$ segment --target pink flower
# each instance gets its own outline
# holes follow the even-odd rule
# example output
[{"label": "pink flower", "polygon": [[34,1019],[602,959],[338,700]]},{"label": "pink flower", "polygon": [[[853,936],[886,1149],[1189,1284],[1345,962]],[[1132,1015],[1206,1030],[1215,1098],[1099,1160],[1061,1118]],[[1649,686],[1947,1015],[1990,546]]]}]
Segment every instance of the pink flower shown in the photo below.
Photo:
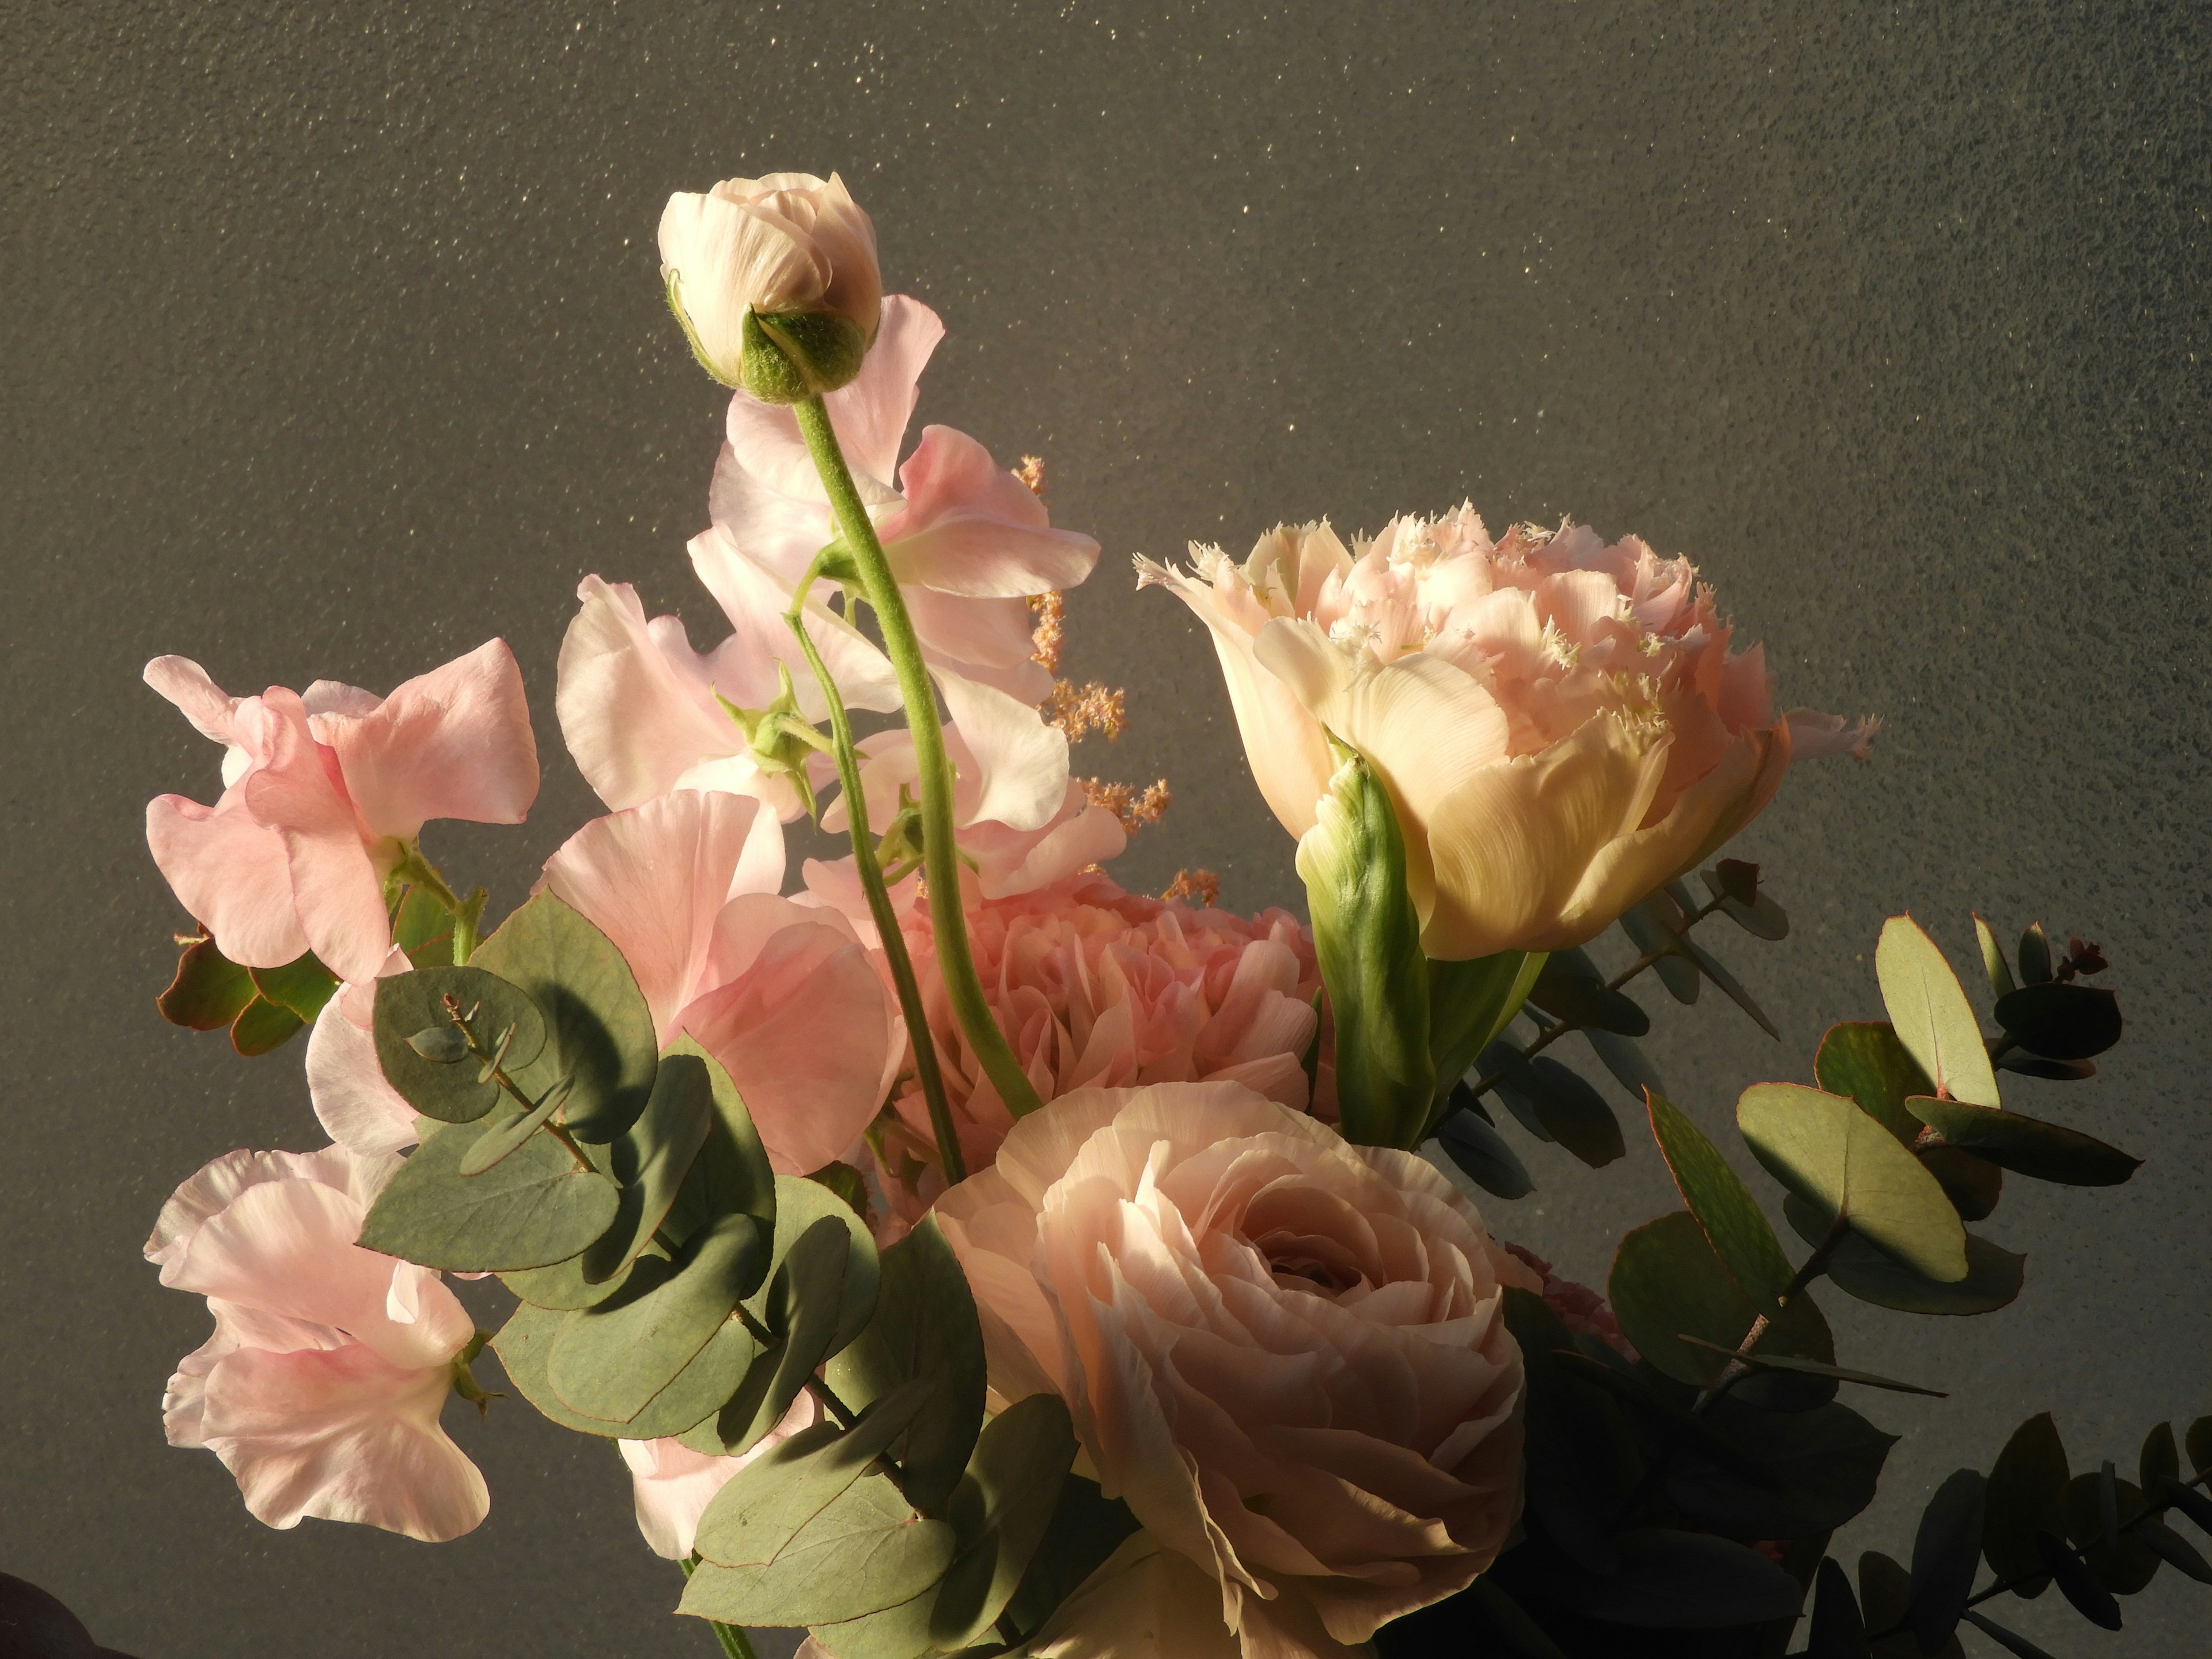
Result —
[{"label": "pink flower", "polygon": [[[386,1079],[376,1054],[373,1034],[374,981],[341,987],[325,1005],[310,1030],[304,1066],[313,1108],[325,1131],[337,1143],[366,1158],[377,1158],[404,1150],[418,1142],[416,1110]],[[413,964],[395,946],[379,971],[378,977],[409,971]]]},{"label": "pink flower", "polygon": [[[969,911],[969,939],[988,1000],[1040,1097],[1048,1101],[1077,1089],[1188,1081],[1236,1081],[1297,1111],[1310,1103],[1303,1060],[1317,1030],[1313,999],[1321,984],[1309,933],[1287,912],[1270,909],[1251,919],[1126,893],[1103,875],[1092,875]],[[1014,1121],[967,1042],[943,990],[927,907],[910,902],[904,926],[969,1168],[987,1167]],[[887,1190],[916,1214],[942,1182],[925,1101],[909,1071],[894,1103],[904,1130],[885,1139]]]},{"label": "pink flower", "polygon": [[1503,1321],[1501,1286],[1534,1279],[1492,1243],[1474,1207],[1433,1168],[1408,1152],[1349,1145],[1327,1126],[1230,1082],[1068,1093],[1014,1125],[992,1167],[946,1193],[935,1209],[981,1309],[994,1389],[1009,1400],[1051,1389],[1065,1398],[1105,1491],[1124,1498],[1149,1534],[1218,1582],[1221,1614],[1249,1659],[1346,1655],[1386,1622],[1462,1589],[1496,1558],[1520,1513],[1520,1354]]},{"label": "pink flower", "polygon": [[820,1409],[811,1393],[802,1390],[778,1425],[744,1455],[733,1456],[705,1455],[690,1449],[678,1437],[617,1442],[623,1456],[632,1473],[636,1516],[640,1529],[650,1548],[665,1559],[685,1559],[694,1553],[696,1527],[708,1505],[727,1481],[755,1460],[799,1431],[823,1420]]},{"label": "pink flower", "polygon": [[1571,1334],[1594,1336],[1632,1362],[1640,1356],[1626,1337],[1608,1305],[1597,1291],[1555,1273],[1552,1264],[1522,1245],[1508,1242],[1502,1247],[1540,1278],[1542,1298]]},{"label": "pink flower", "polygon": [[1273,811],[1295,836],[1308,833],[1332,772],[1328,733],[1365,754],[1390,791],[1407,842],[1410,884],[1427,954],[1443,960],[1562,948],[1590,939],[1649,892],[1714,852],[1765,806],[1792,759],[1863,750],[1873,726],[1800,710],[1778,717],[1761,649],[1730,653],[1730,628],[1686,559],[1662,559],[1634,537],[1609,546],[1583,526],[1550,534],[1520,526],[1495,543],[1469,506],[1433,521],[1403,516],[1349,552],[1325,523],[1271,532],[1241,566],[1214,548],[1194,548],[1195,574],[1140,562],[1140,580],[1171,586],[1211,630],[1256,781]]},{"label": "pink flower", "polygon": [[890,1002],[850,921],[833,909],[779,897],[785,858],[780,824],[758,802],[731,794],[683,790],[588,823],[548,860],[542,884],[606,933],[632,968],[663,1043],[685,1030],[725,1066],[746,1103],[775,1169],[788,1175],[807,1174],[843,1157],[875,1114],[887,1087],[892,1032]]},{"label": "pink flower", "polygon": [[401,685],[387,698],[334,682],[315,682],[303,695],[276,686],[255,697],[228,697],[197,664],[179,657],[155,658],[144,671],[149,684],[178,706],[203,733],[226,746],[223,794],[212,808],[173,793],[148,805],[148,840],[155,860],[184,907],[209,929],[225,957],[252,968],[281,966],[311,951],[343,981],[374,977],[392,943],[383,885],[432,817],[507,823],[521,822],[538,786],[538,763],[519,671],[505,643],[493,640],[470,654]]},{"label": "pink flower", "polygon": [[[1051,528],[1044,504],[1014,474],[998,467],[978,441],[950,428],[931,425],[902,466],[898,452],[916,403],[918,379],[945,331],[935,313],[911,298],[895,295],[883,301],[881,330],[856,380],[825,399],[842,448],[901,586],[926,657],[933,666],[1034,704],[1049,691],[1050,675],[1034,660],[1027,595],[1075,586],[1094,567],[1099,547],[1091,537]],[[789,590],[836,532],[828,502],[791,411],[739,392],[729,405],[727,435],[710,491],[710,518],[731,533],[736,547]]]},{"label": "pink flower", "polygon": [[[587,576],[578,590],[583,606],[567,632],[560,654],[556,706],[565,740],[586,779],[611,809],[624,810],[678,789],[714,789],[763,799],[787,823],[805,810],[791,778],[761,768],[731,706],[758,714],[779,696],[778,662],[789,667],[799,712],[818,721],[828,710],[808,664],[782,618],[790,595],[757,567],[738,554],[725,531],[710,530],[690,544],[695,568],[737,628],[708,656],[693,652],[681,620],[670,615],[648,620],[633,588]],[[890,712],[901,707],[889,659],[853,627],[828,611],[817,596],[807,605],[808,628],[850,708]]]},{"label": "pink flower", "polygon": [[168,1286],[208,1296],[216,1334],[181,1362],[163,1400],[169,1443],[213,1450],[236,1478],[250,1512],[269,1526],[290,1528],[306,1516],[372,1525],[428,1541],[443,1541],[472,1530],[489,1510],[482,1475],[444,1433],[438,1420],[453,1378],[452,1363],[474,1335],[472,1320],[435,1273],[356,1246],[363,1215],[399,1160],[362,1158],[336,1146],[315,1153],[234,1152],[215,1160],[179,1188],[164,1208],[144,1251]]}]

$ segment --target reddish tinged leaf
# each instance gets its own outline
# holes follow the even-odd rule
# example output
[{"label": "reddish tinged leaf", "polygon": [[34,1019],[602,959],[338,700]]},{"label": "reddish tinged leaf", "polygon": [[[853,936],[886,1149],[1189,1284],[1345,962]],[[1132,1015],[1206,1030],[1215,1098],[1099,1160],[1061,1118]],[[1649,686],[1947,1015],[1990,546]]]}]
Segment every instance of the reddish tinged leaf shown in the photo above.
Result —
[{"label": "reddish tinged leaf", "polygon": [[255,988],[248,970],[224,957],[210,938],[183,939],[184,946],[172,984],[156,1000],[157,1009],[169,1023],[198,1030],[212,1030],[229,1025],[255,997]]}]

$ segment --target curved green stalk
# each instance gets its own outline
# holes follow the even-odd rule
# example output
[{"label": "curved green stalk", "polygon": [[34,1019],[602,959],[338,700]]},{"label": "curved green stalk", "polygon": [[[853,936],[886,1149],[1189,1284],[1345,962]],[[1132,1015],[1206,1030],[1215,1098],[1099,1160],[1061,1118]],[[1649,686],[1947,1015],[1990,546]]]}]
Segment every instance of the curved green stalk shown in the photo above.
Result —
[{"label": "curved green stalk", "polygon": [[948,1187],[965,1179],[966,1170],[918,982],[876,854],[848,712],[835,683],[805,626],[802,610],[807,588],[803,583],[793,610],[786,617],[825,696],[856,866],[889,964],[915,1057],[916,1069]]},{"label": "curved green stalk", "polygon": [[987,1074],[1014,1117],[1023,1116],[1041,1104],[986,1002],[964,927],[954,819],[953,776],[938,714],[934,690],[894,574],[845,462],[825,406],[818,395],[792,405],[866,596],[876,614],[904,702],[920,777],[925,867],[939,971],[953,1010]]}]

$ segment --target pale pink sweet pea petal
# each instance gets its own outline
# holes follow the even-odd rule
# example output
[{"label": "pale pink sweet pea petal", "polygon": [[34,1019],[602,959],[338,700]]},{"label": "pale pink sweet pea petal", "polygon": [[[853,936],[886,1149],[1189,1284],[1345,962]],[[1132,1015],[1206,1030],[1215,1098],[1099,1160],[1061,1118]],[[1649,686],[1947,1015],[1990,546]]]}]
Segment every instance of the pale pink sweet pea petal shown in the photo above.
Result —
[{"label": "pale pink sweet pea petal", "polygon": [[973,797],[961,812],[964,822],[994,821],[1016,830],[1038,830],[1051,822],[1060,811],[1068,781],[1068,742],[1063,731],[1045,722],[1035,709],[1005,693],[942,672],[936,678],[957,736],[974,765],[962,770]]},{"label": "pale pink sweet pea petal", "polygon": [[790,905],[795,921],[775,932],[740,976],[703,994],[682,1013],[683,1026],[726,1067],[749,1109],[773,1166],[781,1174],[805,1175],[845,1156],[879,1108],[891,1024],[887,993],[851,930],[825,914]]},{"label": "pale pink sweet pea petal", "polygon": [[247,757],[234,735],[234,715],[243,699],[228,696],[215,684],[200,664],[181,656],[170,655],[155,658],[146,665],[143,673],[147,684],[174,705],[202,735],[227,747],[224,782],[228,787],[247,764]]},{"label": "pale pink sweet pea petal", "polygon": [[311,1027],[304,1063],[314,1115],[333,1140],[368,1156],[395,1153],[414,1145],[418,1139],[416,1110],[386,1079],[376,1054],[372,1029],[355,1019],[351,998],[343,988],[327,1001]]},{"label": "pale pink sweet pea petal", "polygon": [[489,1493],[481,1474],[440,1428],[439,1415],[451,1382],[443,1368],[397,1368],[366,1346],[350,1344],[338,1349],[281,1352],[244,1347],[218,1360],[206,1378],[199,1421],[200,1439],[234,1474],[250,1513],[272,1528],[290,1528],[307,1516],[371,1525],[429,1542],[447,1541],[474,1529],[489,1512]]},{"label": "pale pink sweet pea petal", "polygon": [[295,960],[309,948],[293,899],[290,862],[279,832],[256,822],[240,786],[234,785],[212,809],[174,793],[156,798],[147,808],[147,838],[154,860],[183,908],[205,927],[226,957],[249,967],[272,968]]},{"label": "pale pink sweet pea petal", "polygon": [[[688,550],[701,582],[720,605],[734,634],[715,653],[717,690],[744,707],[764,708],[781,690],[774,665],[781,661],[789,670],[800,711],[811,720],[826,719],[828,707],[801,647],[786,621],[796,583],[746,554],[727,526],[717,525],[690,541]],[[829,611],[823,588],[809,595],[805,613],[810,636],[848,708],[893,713],[902,706],[896,673],[885,654],[849,623]],[[734,671],[740,661],[749,672],[740,682]]]},{"label": "pale pink sweet pea petal", "polygon": [[697,1523],[714,1498],[742,1468],[799,1431],[822,1420],[821,1409],[811,1393],[802,1390],[773,1430],[741,1455],[708,1455],[691,1450],[676,1438],[617,1442],[623,1459],[632,1472],[636,1518],[647,1546],[665,1559],[682,1560],[693,1554]]},{"label": "pale pink sweet pea petal", "polygon": [[371,713],[351,718],[317,716],[318,736],[335,751],[348,793],[363,824],[375,833],[412,842],[430,818],[505,824],[522,823],[539,787],[539,768],[520,670],[506,642],[495,638],[468,654],[402,684]]},{"label": "pale pink sweet pea petal", "polygon": [[587,823],[547,860],[542,885],[607,933],[629,963],[655,1018],[657,1037],[664,1043],[673,1035],[684,1008],[704,990],[716,921],[724,907],[740,893],[774,892],[784,874],[782,837],[775,816],[757,801],[719,792],[680,790]]},{"label": "pale pink sweet pea petal", "polygon": [[931,425],[900,471],[905,507],[885,523],[885,553],[899,581],[967,599],[1022,596],[1073,587],[1088,578],[1100,551],[1096,539],[1076,532],[1052,530],[1043,502],[1013,474],[998,466],[979,441],[947,426]]},{"label": "pale pink sweet pea petal", "polygon": [[236,1477],[251,1512],[271,1526],[291,1527],[305,1516],[359,1522],[436,1541],[459,1534],[481,1522],[489,1504],[482,1478],[438,1426],[455,1358],[472,1334],[472,1322],[435,1273],[356,1245],[365,1211],[400,1161],[331,1146],[314,1154],[237,1152],[215,1160],[176,1189],[145,1246],[167,1285],[205,1293],[217,1328],[209,1341],[181,1362],[163,1397],[164,1427],[172,1444],[212,1449]]},{"label": "pale pink sweet pea petal", "polygon": [[676,638],[654,636],[634,588],[590,576],[578,588],[581,608],[564,637],[559,659],[556,708],[565,741],[588,783],[610,807],[617,811],[640,805],[678,787],[678,781],[703,763],[743,753],[744,737],[716,702],[704,664]]},{"label": "pale pink sweet pea petal", "polygon": [[314,739],[298,696],[274,687],[260,701],[272,720],[266,754],[240,786],[255,819],[275,828],[283,844],[296,914],[310,949],[343,981],[372,978],[392,943],[382,882],[404,852],[398,841],[368,842],[333,753]]}]

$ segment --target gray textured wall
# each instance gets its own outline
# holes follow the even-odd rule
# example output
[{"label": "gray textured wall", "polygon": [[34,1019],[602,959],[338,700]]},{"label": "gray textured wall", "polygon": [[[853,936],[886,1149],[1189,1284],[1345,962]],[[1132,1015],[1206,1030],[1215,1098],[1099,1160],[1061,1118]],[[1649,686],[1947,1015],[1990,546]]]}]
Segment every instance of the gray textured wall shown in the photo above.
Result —
[{"label": "gray textured wall", "polygon": [[[0,1173],[0,1567],[46,1583],[142,1659],[223,1654],[703,1655],[708,1638],[660,1616],[676,1579],[636,1541],[615,1460],[512,1407],[452,1426],[495,1493],[488,1525],[441,1549],[318,1522],[281,1534],[251,1522],[213,1458],[163,1448],[155,1406],[171,1364],[204,1334],[198,1301],[161,1291],[137,1249],[170,1186],[226,1147],[313,1143],[295,1050],[251,1066],[155,1018],[174,912],[139,839],[145,797],[213,786],[213,754],[137,681],[149,654],[186,652],[236,689],[333,676],[380,688],[501,631],[521,655],[550,762],[539,808],[522,831],[435,830],[443,862],[511,899],[590,805],[550,721],[553,654],[580,574],[626,578],[708,634],[681,544],[700,526],[720,408],[661,308],[651,240],[664,194],[740,171],[842,167],[877,218],[890,277],[950,322],[923,413],[1051,460],[1054,511],[1109,550],[1073,609],[1073,669],[1128,680],[1136,731],[1095,763],[1134,779],[1170,774],[1180,803],[1116,872],[1155,889],[1182,863],[1214,866],[1237,905],[1295,900],[1289,845],[1251,792],[1207,648],[1172,599],[1131,591],[1127,558],[1326,513],[1347,529],[1471,495],[1493,522],[1569,514],[1697,556],[1796,702],[1887,717],[1876,761],[1808,768],[1742,842],[1799,920],[1785,946],[1723,943],[1785,1027],[1778,1047],[1715,1000],[1663,1013],[1655,1054],[1680,1099],[1716,1126],[1747,1080],[1803,1077],[1824,1024],[1874,1010],[1869,951],[1881,915],[1909,905],[1961,951],[1968,907],[2101,938],[2133,1026],[2107,1074],[2055,1109],[2150,1160],[2118,1192],[2016,1188],[1987,1231],[2031,1257],[2021,1303],[1962,1328],[1829,1303],[1850,1360],[1954,1389],[1954,1399],[1867,1407],[1908,1436],[1883,1504],[1846,1542],[1902,1549],[1920,1497],[2035,1408],[2057,1407],[2077,1460],[2129,1459],[2151,1420],[2211,1409],[2205,1282],[2206,613],[2207,20],[2202,9],[2110,5],[1155,6],[270,3],[197,8],[15,1],[0,9],[0,558],[7,585],[4,1151]],[[1597,1176],[1539,1158],[1540,1191],[1498,1222],[1596,1280],[1617,1233],[1670,1202],[1649,1146]],[[2070,1652],[2198,1653],[2212,1596],[2165,1575],[2112,1639],[2023,1613]]]}]

